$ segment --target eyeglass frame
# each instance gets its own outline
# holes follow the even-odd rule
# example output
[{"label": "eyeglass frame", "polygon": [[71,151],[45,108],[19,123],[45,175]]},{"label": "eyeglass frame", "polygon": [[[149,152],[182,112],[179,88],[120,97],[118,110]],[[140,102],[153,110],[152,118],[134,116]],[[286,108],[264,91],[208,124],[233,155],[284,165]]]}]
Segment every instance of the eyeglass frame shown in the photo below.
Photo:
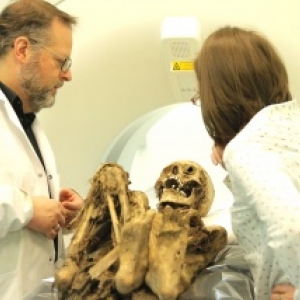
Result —
[{"label": "eyeglass frame", "polygon": [[198,92],[189,100],[195,105],[200,106],[200,96]]},{"label": "eyeglass frame", "polygon": [[64,73],[68,72],[70,69],[72,65],[72,59],[69,57],[65,57],[57,53],[57,52],[46,46],[33,39],[29,39],[32,44],[38,45],[42,47],[50,52],[55,55],[63,59],[59,62],[61,62],[61,71]]}]

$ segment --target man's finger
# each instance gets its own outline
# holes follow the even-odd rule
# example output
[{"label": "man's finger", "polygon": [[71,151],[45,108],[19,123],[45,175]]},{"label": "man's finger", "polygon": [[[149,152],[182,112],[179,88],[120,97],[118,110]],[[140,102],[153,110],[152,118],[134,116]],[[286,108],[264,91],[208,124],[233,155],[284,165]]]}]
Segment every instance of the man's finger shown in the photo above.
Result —
[{"label": "man's finger", "polygon": [[59,214],[58,217],[58,224],[63,227],[65,224],[65,218],[63,214]]},{"label": "man's finger", "polygon": [[47,238],[52,239],[54,239],[56,237],[57,233],[54,229],[50,229],[50,231],[46,234]]}]

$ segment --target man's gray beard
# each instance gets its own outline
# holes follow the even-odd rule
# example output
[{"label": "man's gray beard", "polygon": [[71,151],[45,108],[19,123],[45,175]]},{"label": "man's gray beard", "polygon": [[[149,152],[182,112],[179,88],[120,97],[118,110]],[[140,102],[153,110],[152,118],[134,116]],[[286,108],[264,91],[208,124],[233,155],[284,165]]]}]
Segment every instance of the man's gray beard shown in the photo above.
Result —
[{"label": "man's gray beard", "polygon": [[39,72],[38,73],[39,67],[39,63],[37,60],[33,60],[30,62],[20,70],[19,77],[21,86],[28,97],[29,104],[33,112],[39,112],[43,108],[48,108],[53,106],[55,102],[55,97],[51,95],[48,87],[43,86],[40,81]]}]

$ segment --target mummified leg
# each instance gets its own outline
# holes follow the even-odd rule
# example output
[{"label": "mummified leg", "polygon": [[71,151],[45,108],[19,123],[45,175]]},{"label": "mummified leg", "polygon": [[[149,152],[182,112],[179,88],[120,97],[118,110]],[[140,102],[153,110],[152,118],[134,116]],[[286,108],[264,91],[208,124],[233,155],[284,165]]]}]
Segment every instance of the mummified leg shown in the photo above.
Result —
[{"label": "mummified leg", "polygon": [[122,294],[127,294],[138,288],[144,282],[146,271],[148,267],[149,247],[149,234],[152,224],[152,220],[156,211],[152,210],[149,210],[141,215],[132,219],[123,225],[121,232],[121,238],[119,258],[120,260],[120,266],[115,277],[115,282],[117,290]]},{"label": "mummified leg", "polygon": [[152,225],[152,229],[150,233],[149,246],[149,270],[146,275],[146,283],[159,298],[161,300],[176,300],[182,288],[181,285],[181,270],[184,263],[188,237],[189,217],[170,207],[171,206],[166,206],[163,210],[155,215]]}]

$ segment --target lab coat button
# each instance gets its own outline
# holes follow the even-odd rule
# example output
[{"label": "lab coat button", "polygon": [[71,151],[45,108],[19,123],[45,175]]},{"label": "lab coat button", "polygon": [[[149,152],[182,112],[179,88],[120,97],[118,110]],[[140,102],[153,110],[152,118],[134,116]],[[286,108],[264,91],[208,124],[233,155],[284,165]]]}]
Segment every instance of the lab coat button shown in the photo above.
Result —
[{"label": "lab coat button", "polygon": [[38,177],[43,177],[43,174],[42,173],[38,173]]},{"label": "lab coat button", "polygon": [[48,175],[48,179],[50,180],[54,177],[52,175]]}]

